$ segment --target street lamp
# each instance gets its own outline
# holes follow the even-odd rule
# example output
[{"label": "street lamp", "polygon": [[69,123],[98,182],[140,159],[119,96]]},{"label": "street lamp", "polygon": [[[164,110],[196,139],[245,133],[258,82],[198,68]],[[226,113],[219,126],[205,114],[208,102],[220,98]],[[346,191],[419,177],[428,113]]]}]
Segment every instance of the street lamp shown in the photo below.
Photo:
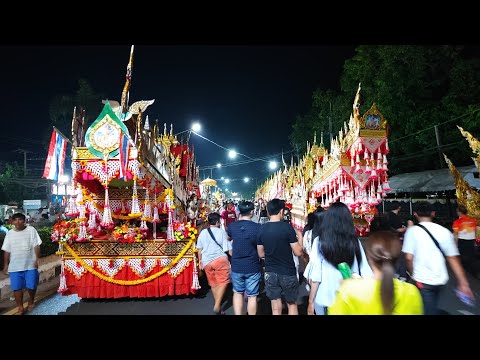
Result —
[{"label": "street lamp", "polygon": [[199,132],[201,129],[201,124],[197,122],[196,122],[192,124],[191,128],[180,132],[175,134],[175,136],[177,136],[186,132]]},{"label": "street lamp", "polygon": [[269,163],[269,167],[271,170],[275,170],[277,166],[277,162],[275,161],[270,161]]},{"label": "street lamp", "polygon": [[236,157],[237,154],[235,150],[230,150],[228,154],[229,158],[233,158],[232,159]]},{"label": "street lamp", "polygon": [[192,124],[191,130],[193,130],[195,132],[199,132],[201,129],[201,124],[197,122],[196,122]]}]

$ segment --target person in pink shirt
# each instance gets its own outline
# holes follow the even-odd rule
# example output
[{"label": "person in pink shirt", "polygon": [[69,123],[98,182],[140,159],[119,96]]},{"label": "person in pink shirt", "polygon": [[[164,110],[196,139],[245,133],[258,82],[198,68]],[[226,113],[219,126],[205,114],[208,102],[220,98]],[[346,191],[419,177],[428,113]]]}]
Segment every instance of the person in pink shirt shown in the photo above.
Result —
[{"label": "person in pink shirt", "polygon": [[229,225],[237,220],[237,216],[236,213],[235,208],[232,202],[228,202],[226,210],[222,212],[221,216],[225,230],[226,232],[227,230]]}]

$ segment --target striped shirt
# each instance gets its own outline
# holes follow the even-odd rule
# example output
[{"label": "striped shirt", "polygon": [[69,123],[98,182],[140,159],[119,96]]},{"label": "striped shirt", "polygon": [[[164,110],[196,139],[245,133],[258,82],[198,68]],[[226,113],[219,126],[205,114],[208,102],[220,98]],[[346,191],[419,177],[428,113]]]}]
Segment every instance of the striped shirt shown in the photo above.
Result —
[{"label": "striped shirt", "polygon": [[10,254],[10,259],[8,269],[9,272],[15,272],[36,269],[35,263],[37,259],[35,252],[35,247],[40,246],[42,242],[35,228],[31,226],[27,226],[24,230],[19,231],[14,228],[6,234],[3,245],[1,249]]}]

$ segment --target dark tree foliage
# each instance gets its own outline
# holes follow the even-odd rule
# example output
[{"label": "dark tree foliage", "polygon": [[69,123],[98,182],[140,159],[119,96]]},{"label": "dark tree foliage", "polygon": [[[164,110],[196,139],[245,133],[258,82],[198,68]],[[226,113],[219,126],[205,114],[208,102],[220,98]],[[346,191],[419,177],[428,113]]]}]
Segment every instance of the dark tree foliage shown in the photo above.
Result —
[{"label": "dark tree foliage", "polygon": [[[49,109],[52,126],[57,127],[65,136],[70,137],[71,133],[71,125],[74,107],[76,107],[78,113],[81,109],[85,109],[86,124],[87,128],[96,118],[101,111],[103,107],[102,101],[103,97],[101,93],[96,93],[90,83],[84,79],[80,79],[78,82],[78,88],[75,94],[64,94],[55,96],[51,101]],[[50,136],[51,132],[50,130],[47,135]],[[46,141],[48,146],[49,137]]]},{"label": "dark tree foliage", "polygon": [[4,167],[0,168],[0,204],[6,204],[12,201],[20,203],[23,199],[23,186],[20,185],[19,180],[24,177],[24,169],[20,165],[15,162],[11,163],[6,163]]}]

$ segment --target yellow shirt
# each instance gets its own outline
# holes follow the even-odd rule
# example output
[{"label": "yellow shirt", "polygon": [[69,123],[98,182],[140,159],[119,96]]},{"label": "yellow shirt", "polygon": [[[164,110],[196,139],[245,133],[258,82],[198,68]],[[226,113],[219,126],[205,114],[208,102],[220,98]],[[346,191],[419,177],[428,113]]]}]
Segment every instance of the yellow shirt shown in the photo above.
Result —
[{"label": "yellow shirt", "polygon": [[[383,315],[383,310],[380,293],[380,280],[364,278],[365,279],[349,279],[343,282],[337,293],[335,301],[328,309],[328,314],[335,315]],[[392,315],[423,315],[423,302],[419,291],[416,286],[394,279],[394,305]]]}]

